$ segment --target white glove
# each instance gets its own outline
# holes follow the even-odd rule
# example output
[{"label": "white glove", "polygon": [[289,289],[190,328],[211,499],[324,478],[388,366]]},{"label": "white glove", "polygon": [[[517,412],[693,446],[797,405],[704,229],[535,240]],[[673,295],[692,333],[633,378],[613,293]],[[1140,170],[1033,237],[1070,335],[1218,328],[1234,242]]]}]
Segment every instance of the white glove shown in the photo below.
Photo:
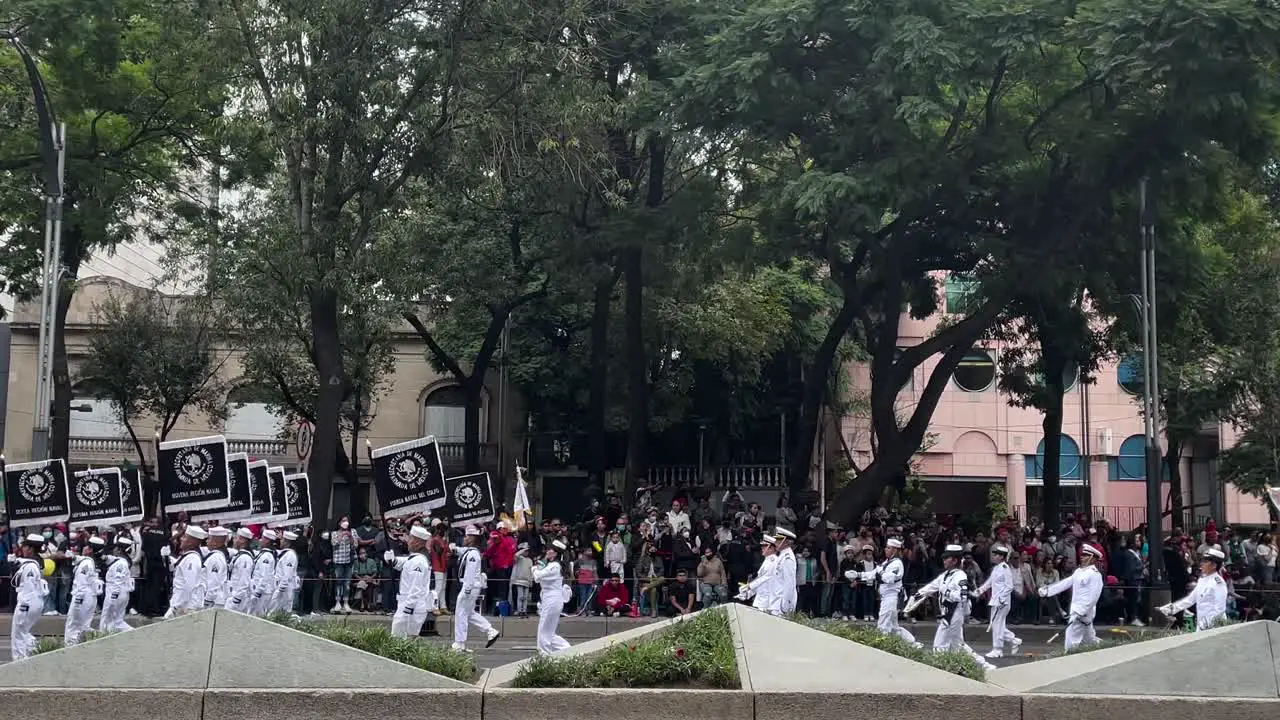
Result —
[{"label": "white glove", "polygon": [[166,558],[170,557],[171,553],[170,547],[166,545],[161,548],[160,552],[160,556]]},{"label": "white glove", "polygon": [[1041,597],[1048,597],[1047,591],[1047,587],[1043,587],[1038,588],[1038,595]]},{"label": "white glove", "polygon": [[6,556],[6,562],[10,563],[14,563],[18,562],[18,558],[16,555],[10,554]]},{"label": "white glove", "polygon": [[852,570],[844,572],[844,576],[847,580],[852,581],[859,579],[860,574],[859,572]]},{"label": "white glove", "polygon": [[739,592],[735,597],[735,600],[744,601],[748,599],[749,597],[748,591],[744,589],[744,590]]},{"label": "white glove", "polygon": [[1173,613],[1172,604],[1167,604],[1154,608],[1163,615],[1167,617],[1171,616]]},{"label": "white glove", "polygon": [[384,561],[388,563],[394,563],[395,559],[395,554],[393,550],[388,550],[384,552],[383,557]]}]

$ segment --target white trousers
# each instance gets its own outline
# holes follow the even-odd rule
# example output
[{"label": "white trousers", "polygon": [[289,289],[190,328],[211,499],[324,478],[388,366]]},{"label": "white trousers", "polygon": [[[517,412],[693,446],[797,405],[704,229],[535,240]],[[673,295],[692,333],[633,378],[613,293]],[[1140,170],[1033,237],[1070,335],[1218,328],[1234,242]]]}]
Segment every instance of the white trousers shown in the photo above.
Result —
[{"label": "white trousers", "polygon": [[415,612],[408,613],[398,608],[392,617],[391,632],[394,637],[406,637],[410,638],[417,637],[430,612],[428,608],[415,608]]},{"label": "white trousers", "polygon": [[96,596],[72,596],[64,628],[64,645],[69,646],[78,643],[82,634],[91,628],[93,616],[96,610]]},{"label": "white trousers", "polygon": [[877,629],[882,633],[888,635],[897,635],[911,644],[916,642],[914,635],[900,626],[898,616],[898,592],[894,591],[880,595],[879,611],[877,621]]},{"label": "white trousers", "polygon": [[293,613],[294,602],[296,590],[293,588],[277,588],[272,596],[267,614],[275,612],[283,612],[289,614]]},{"label": "white trousers", "polygon": [[129,593],[122,589],[116,590],[108,589],[105,593],[98,628],[99,632],[125,632],[134,629],[125,622],[125,615],[129,600]]},{"label": "white trousers", "polygon": [[251,592],[247,601],[249,608],[249,614],[260,617],[265,617],[272,611],[274,596],[272,590],[267,590]]},{"label": "white trousers", "polygon": [[1003,653],[1006,644],[1018,642],[1018,638],[1007,628],[1007,619],[1012,606],[1008,601],[1003,604],[991,607],[990,630],[992,637],[992,651]]},{"label": "white trousers", "polygon": [[939,618],[932,649],[937,652],[952,650],[967,652],[983,667],[990,667],[989,663],[966,643],[964,636],[965,613],[963,607],[958,607],[952,614],[951,622],[945,623]]},{"label": "white trousers", "polygon": [[433,589],[435,593],[435,598],[433,603],[431,609],[436,610],[447,609],[446,595],[445,591],[447,575],[443,572],[433,572]]},{"label": "white trousers", "polygon": [[241,590],[229,592],[225,603],[223,607],[227,610],[248,614],[252,614],[251,594],[247,588]]},{"label": "white trousers", "polygon": [[1065,649],[1069,651],[1082,644],[1098,643],[1098,639],[1093,624],[1094,613],[1090,612],[1087,617],[1071,614],[1064,636]]},{"label": "white trousers", "polygon": [[564,603],[545,600],[539,603],[538,612],[537,648],[540,653],[549,654],[568,649],[571,644],[557,634],[558,625],[563,609]]},{"label": "white trousers", "polygon": [[454,645],[465,645],[470,627],[474,627],[478,630],[487,634],[494,630],[489,622],[477,609],[479,593],[470,593],[462,592],[458,595],[456,607],[457,612],[454,621]]},{"label": "white trousers", "polygon": [[34,626],[43,612],[43,599],[29,599],[25,600],[20,598],[14,612],[11,624],[11,633],[10,640],[11,656],[14,661],[25,659],[34,651],[36,644],[36,639],[33,633]]}]

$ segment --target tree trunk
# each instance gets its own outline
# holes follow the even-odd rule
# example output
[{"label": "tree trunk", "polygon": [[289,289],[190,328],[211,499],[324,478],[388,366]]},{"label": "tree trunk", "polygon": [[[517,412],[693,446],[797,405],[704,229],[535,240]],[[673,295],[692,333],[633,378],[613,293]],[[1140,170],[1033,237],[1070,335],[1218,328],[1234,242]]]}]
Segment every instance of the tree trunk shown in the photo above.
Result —
[{"label": "tree trunk", "polygon": [[794,496],[808,489],[809,473],[815,443],[819,429],[820,416],[840,344],[852,325],[856,310],[854,302],[846,299],[832,321],[803,380],[801,402],[793,432],[793,451],[788,463],[788,483]]},{"label": "tree trunk", "polygon": [[615,275],[610,273],[608,277],[600,279],[595,288],[590,341],[590,361],[591,375],[587,418],[588,434],[589,473],[590,483],[602,490],[607,469],[607,438],[606,427],[608,376],[608,332]]},{"label": "tree trunk", "polygon": [[[1048,401],[1042,423],[1044,454],[1042,477],[1043,484],[1042,519],[1046,527],[1058,527],[1061,522],[1061,442],[1063,422],[1063,399],[1065,391],[1063,380],[1066,364],[1065,355],[1042,344],[1042,360],[1046,393]],[[1080,462],[1087,462],[1087,458],[1080,457]]]},{"label": "tree trunk", "polygon": [[623,497],[630,497],[633,488],[648,481],[646,450],[649,414],[648,385],[648,366],[643,333],[643,298],[642,253],[640,247],[629,247],[622,251],[620,261],[624,277],[624,342],[626,355],[627,389],[627,411],[628,423],[625,488]]},{"label": "tree trunk", "polygon": [[[1181,486],[1180,471],[1180,463],[1181,451],[1186,441],[1178,432],[1167,432],[1167,440],[1168,446],[1163,461],[1168,470],[1170,477],[1169,502],[1175,526],[1181,525],[1187,527],[1184,516],[1185,504]],[[1164,473],[1164,467],[1160,471]]]},{"label": "tree trunk", "polygon": [[349,517],[356,522],[368,512],[366,493],[361,491],[358,469],[360,455],[359,448],[360,419],[363,412],[363,404],[358,393],[355,399],[354,421],[352,425],[352,431],[350,451],[346,466],[346,474],[350,495]]},{"label": "tree trunk", "polygon": [[320,285],[310,290],[310,309],[316,365],[319,380],[316,407],[316,420],[311,457],[308,467],[313,514],[316,523],[328,526],[335,459],[340,449],[339,424],[345,385],[344,369],[339,327],[337,291]]},{"label": "tree trunk", "polygon": [[476,372],[463,384],[466,400],[464,412],[464,469],[467,474],[480,472],[481,427],[480,426],[484,384],[482,374]]},{"label": "tree trunk", "polygon": [[[49,451],[49,458],[69,458],[70,405],[72,400],[72,387],[65,338],[65,326],[70,304],[73,298],[84,244],[81,231],[75,225],[64,229],[61,250],[61,263],[67,270],[67,276],[59,285],[53,332],[52,380],[53,378]],[[65,213],[72,208],[73,202],[63,207]]]}]

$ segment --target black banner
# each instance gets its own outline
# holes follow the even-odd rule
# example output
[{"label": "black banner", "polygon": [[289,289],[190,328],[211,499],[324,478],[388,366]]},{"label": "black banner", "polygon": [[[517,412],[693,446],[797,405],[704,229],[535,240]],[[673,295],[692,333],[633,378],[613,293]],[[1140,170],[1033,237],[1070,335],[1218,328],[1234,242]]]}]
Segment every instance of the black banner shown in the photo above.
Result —
[{"label": "black banner", "polygon": [[229,502],[220,509],[190,514],[192,519],[197,518],[203,520],[216,520],[223,523],[242,520],[249,516],[251,508],[248,474],[248,458],[246,453],[229,453],[227,457],[229,490]]},{"label": "black banner", "polygon": [[275,524],[287,523],[289,517],[287,504],[286,473],[284,467],[268,467],[268,473],[270,496],[270,514],[268,523]]},{"label": "black banner", "polygon": [[144,516],[144,497],[142,481],[140,470],[135,467],[122,469],[121,478],[121,496],[122,516],[111,524],[135,523],[142,520]]},{"label": "black banner", "polygon": [[251,503],[251,514],[243,520],[243,524],[257,524],[269,522],[271,517],[270,481],[268,475],[268,460],[258,460],[248,464],[249,479],[248,483]]},{"label": "black banner", "polygon": [[307,473],[299,473],[285,476],[285,481],[288,516],[287,524],[291,526],[300,525],[305,525],[311,522],[311,506],[309,480]]},{"label": "black banner", "polygon": [[70,514],[68,487],[65,465],[61,459],[34,462],[9,464],[4,467],[5,498],[8,509],[8,519],[13,527],[26,527],[68,521]]},{"label": "black banner", "polygon": [[382,513],[387,516],[400,516],[430,512],[446,505],[446,495],[444,473],[438,445],[432,436],[373,450],[371,454],[377,498]]},{"label": "black banner", "polygon": [[220,510],[226,507],[230,498],[226,441],[221,435],[200,438],[163,442],[159,444],[158,474],[162,505],[166,513]]},{"label": "black banner", "polygon": [[74,530],[84,527],[104,527],[115,523],[123,515],[121,495],[122,491],[121,472],[119,468],[92,469],[74,473],[70,483],[69,502],[69,528]]},{"label": "black banner", "polygon": [[496,505],[488,473],[483,472],[446,479],[447,501],[441,513],[448,519],[453,527],[491,521],[496,517]]}]

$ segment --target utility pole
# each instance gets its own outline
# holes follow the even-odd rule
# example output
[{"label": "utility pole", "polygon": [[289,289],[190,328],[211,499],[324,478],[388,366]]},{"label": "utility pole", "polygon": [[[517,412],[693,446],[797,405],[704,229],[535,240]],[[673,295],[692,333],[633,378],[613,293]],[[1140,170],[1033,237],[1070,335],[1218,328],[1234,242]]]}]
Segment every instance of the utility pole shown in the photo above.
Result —
[{"label": "utility pole", "polygon": [[1139,182],[1139,202],[1141,249],[1141,273],[1144,380],[1143,396],[1144,404],[1145,458],[1147,498],[1147,540],[1151,590],[1149,594],[1152,607],[1165,604],[1169,593],[1163,564],[1162,511],[1163,504],[1162,481],[1162,453],[1159,442],[1160,425],[1158,343],[1155,298],[1155,227],[1158,214],[1154,194],[1149,193],[1149,180],[1145,177]]}]

